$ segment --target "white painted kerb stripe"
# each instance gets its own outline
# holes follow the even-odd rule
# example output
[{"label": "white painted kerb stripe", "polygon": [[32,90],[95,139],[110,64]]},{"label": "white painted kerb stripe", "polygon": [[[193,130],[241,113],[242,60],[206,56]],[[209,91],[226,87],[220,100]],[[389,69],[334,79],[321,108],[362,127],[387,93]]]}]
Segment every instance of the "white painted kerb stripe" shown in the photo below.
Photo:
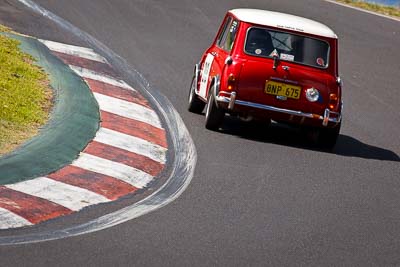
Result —
[{"label": "white painted kerb stripe", "polygon": [[103,63],[107,63],[106,59],[103,57],[94,52],[93,49],[82,47],[70,45],[52,41],[39,39],[39,41],[46,45],[49,49],[53,51],[62,53],[87,59]]},{"label": "white painted kerb stripe", "polygon": [[136,90],[132,88],[132,87],[122,80],[117,79],[88,69],[72,65],[69,65],[70,68],[81,77],[90,79],[98,81],[115,86],[127,89],[132,91],[136,91]]},{"label": "white painted kerb stripe", "polygon": [[145,156],[156,161],[164,164],[166,161],[166,153],[167,149],[155,144],[149,142],[140,138],[122,133],[112,130],[105,128],[100,128],[97,133],[94,139],[95,141],[115,147],[129,151],[137,154]]},{"label": "white painted kerb stripe", "polygon": [[148,108],[138,104],[119,99],[111,97],[101,94],[93,92],[93,94],[97,101],[101,110],[109,112],[123,117],[132,119],[147,123],[158,128],[162,129],[162,126],[158,116],[154,110]]},{"label": "white painted kerb stripe", "polygon": [[138,169],[119,163],[115,162],[85,153],[81,153],[78,159],[75,160],[71,165],[112,177],[126,182],[138,188],[142,188],[146,186],[154,177]]},{"label": "white painted kerb stripe", "polygon": [[110,200],[101,195],[85,189],[60,182],[44,177],[40,177],[35,179],[5,186],[11,189],[41,198],[45,199],[58,204],[74,211],[77,211],[87,206],[104,202],[108,202]]},{"label": "white painted kerb stripe", "polygon": [[16,228],[19,227],[25,226],[32,225],[32,223],[20,216],[8,210],[4,209],[0,207],[0,229]]}]

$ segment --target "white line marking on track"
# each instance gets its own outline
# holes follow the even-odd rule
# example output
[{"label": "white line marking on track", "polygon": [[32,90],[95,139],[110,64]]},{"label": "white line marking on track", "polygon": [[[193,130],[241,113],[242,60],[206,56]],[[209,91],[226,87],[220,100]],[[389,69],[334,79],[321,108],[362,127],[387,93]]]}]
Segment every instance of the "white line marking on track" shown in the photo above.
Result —
[{"label": "white line marking on track", "polygon": [[125,81],[108,76],[88,69],[72,65],[68,65],[75,73],[84,78],[86,78],[98,81],[115,86],[127,89],[133,91],[137,91],[125,82]]},{"label": "white line marking on track", "polygon": [[81,153],[78,159],[76,159],[71,165],[78,167],[91,171],[106,175],[126,182],[138,188],[142,188],[146,186],[154,177],[138,169],[119,163],[115,162],[92,155],[85,153]]},{"label": "white line marking on track", "polygon": [[4,209],[0,207],[0,229],[4,229],[20,227],[31,225],[32,225],[32,223],[20,216],[6,209]]},{"label": "white line marking on track", "polygon": [[101,195],[85,189],[60,182],[44,177],[40,177],[35,179],[5,186],[8,188],[31,195],[45,199],[58,204],[74,211],[77,211],[87,206],[104,202],[109,202],[110,200]]},{"label": "white line marking on track", "polygon": [[129,135],[112,130],[105,128],[100,128],[97,133],[94,139],[95,141],[119,148],[142,155],[161,163],[165,165],[166,159],[166,153],[167,149],[137,137]]},{"label": "white line marking on track", "polygon": [[109,112],[123,117],[132,119],[147,123],[158,128],[163,129],[159,118],[155,111],[141,105],[123,100],[111,97],[101,94],[93,92],[93,94],[97,101],[101,110]]},{"label": "white line marking on track", "polygon": [[45,45],[51,50],[57,52],[79,57],[91,60],[103,63],[107,63],[107,60],[103,57],[94,52],[93,49],[82,47],[70,45],[52,41],[39,39],[39,41],[43,43]]}]

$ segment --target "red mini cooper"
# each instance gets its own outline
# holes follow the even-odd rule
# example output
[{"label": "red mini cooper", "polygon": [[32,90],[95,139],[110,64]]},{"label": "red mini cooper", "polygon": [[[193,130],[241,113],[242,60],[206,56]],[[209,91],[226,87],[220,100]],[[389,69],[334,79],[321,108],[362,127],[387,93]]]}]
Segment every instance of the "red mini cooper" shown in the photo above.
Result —
[{"label": "red mini cooper", "polygon": [[207,129],[216,130],[222,125],[226,112],[248,120],[253,119],[281,122],[307,127],[318,132],[317,142],[323,147],[332,148],[335,144],[340,131],[342,106],[342,85],[338,70],[338,44],[337,35],[328,27],[320,23],[300,17],[281,13],[251,9],[235,9],[228,12],[211,47],[206,50],[200,61],[195,67],[194,75],[189,95],[189,112],[201,113],[206,105],[205,125]]}]

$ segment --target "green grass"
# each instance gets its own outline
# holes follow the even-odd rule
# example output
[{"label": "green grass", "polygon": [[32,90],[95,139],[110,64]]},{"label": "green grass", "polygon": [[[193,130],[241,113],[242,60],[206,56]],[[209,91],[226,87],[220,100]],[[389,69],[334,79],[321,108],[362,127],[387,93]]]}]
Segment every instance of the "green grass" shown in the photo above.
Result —
[{"label": "green grass", "polygon": [[372,11],[389,16],[400,18],[400,6],[396,7],[388,6],[380,4],[370,3],[359,0],[337,0],[335,1],[351,5],[357,7]]},{"label": "green grass", "polygon": [[[0,34],[0,154],[7,153],[33,136],[38,132],[38,128],[46,122],[48,118],[48,114],[51,107],[51,91],[49,88],[48,78],[44,71],[34,64],[34,59],[29,55],[21,51],[18,46],[19,42]],[[0,31],[8,31],[8,29],[0,25]]]},{"label": "green grass", "polygon": [[10,29],[9,28],[5,26],[0,24],[0,32],[10,32]]}]

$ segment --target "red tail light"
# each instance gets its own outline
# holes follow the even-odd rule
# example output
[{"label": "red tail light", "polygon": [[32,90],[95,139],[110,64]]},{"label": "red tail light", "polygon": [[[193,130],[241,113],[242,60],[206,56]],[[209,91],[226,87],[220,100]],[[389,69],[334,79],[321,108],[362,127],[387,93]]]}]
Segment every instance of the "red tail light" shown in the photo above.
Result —
[{"label": "red tail light", "polygon": [[330,94],[329,101],[329,108],[332,110],[336,109],[336,108],[338,104],[338,98],[337,94]]},{"label": "red tail light", "polygon": [[228,84],[227,89],[228,91],[232,91],[233,90],[236,79],[234,75],[231,73],[228,77]]}]

